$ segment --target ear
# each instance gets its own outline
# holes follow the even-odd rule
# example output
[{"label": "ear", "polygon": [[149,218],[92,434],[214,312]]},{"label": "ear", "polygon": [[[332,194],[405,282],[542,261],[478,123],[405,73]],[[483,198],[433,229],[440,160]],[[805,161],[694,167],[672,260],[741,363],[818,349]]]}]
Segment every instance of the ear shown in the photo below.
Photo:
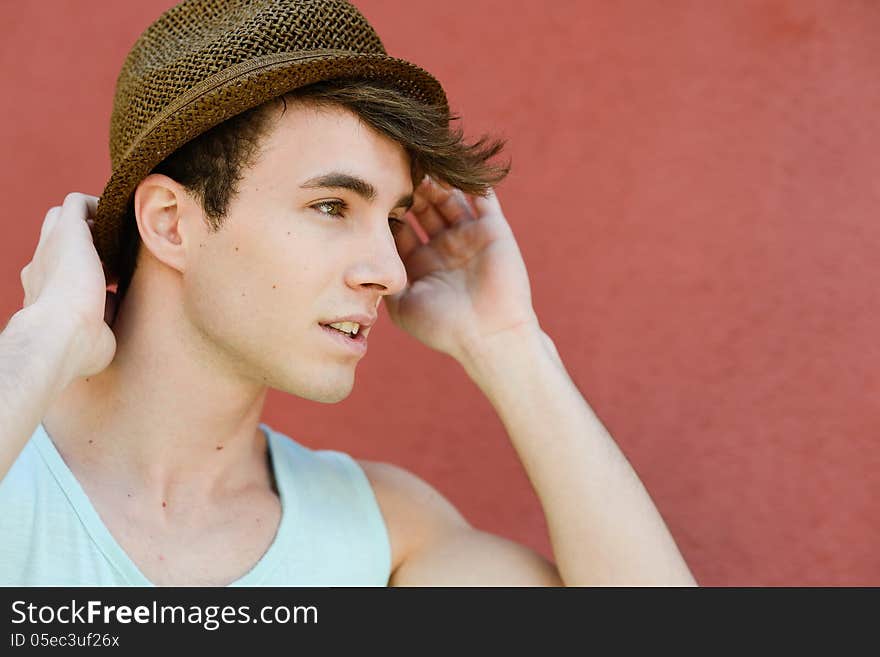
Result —
[{"label": "ear", "polygon": [[135,190],[134,201],[135,216],[143,245],[152,253],[155,258],[172,268],[182,272],[185,268],[187,248],[198,241],[198,236],[192,233],[203,225],[201,207],[182,185],[166,175],[153,173],[144,178]]}]

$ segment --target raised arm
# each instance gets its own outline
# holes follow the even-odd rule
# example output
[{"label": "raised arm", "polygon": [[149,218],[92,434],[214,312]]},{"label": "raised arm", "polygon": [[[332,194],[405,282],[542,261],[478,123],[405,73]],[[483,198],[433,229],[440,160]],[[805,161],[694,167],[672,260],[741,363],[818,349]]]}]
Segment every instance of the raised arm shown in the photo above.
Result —
[{"label": "raised arm", "polygon": [[[384,298],[393,322],[428,346],[455,358],[490,401],[504,425],[546,514],[556,571],[534,552],[472,529],[439,506],[422,505],[434,520],[397,570],[394,583],[454,582],[589,585],[691,585],[696,584],[659,512],[634,470],[572,381],[551,339],[542,331],[533,308],[527,270],[495,193],[473,197],[427,180],[418,188],[412,212],[429,238],[424,244],[411,228],[399,231],[397,244],[410,280],[404,291]],[[397,495],[404,505],[417,495]]]},{"label": "raised arm", "polygon": [[96,207],[97,197],[74,193],[67,196],[63,205],[49,210],[42,225],[39,243],[32,259],[21,272],[25,306],[12,317],[0,335],[0,480],[4,477],[57,395],[74,379],[102,371],[112,360],[116,346],[115,337],[105,319],[112,321],[113,304],[109,303],[104,272],[93,243],[89,224]]},{"label": "raised arm", "polygon": [[462,362],[469,375],[486,395],[497,412],[539,498],[544,511],[560,576],[565,585],[619,585],[683,586],[696,584],[661,516],[635,471],[571,380],[549,337],[535,325],[495,335]]}]

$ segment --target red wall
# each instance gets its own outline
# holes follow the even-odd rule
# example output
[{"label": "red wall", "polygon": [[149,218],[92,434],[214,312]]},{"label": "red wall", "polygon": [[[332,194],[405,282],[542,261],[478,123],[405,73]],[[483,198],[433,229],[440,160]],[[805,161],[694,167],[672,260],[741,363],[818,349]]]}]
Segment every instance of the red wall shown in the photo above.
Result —
[{"label": "red wall", "polygon": [[[576,382],[645,481],[700,583],[710,585],[880,584],[880,448],[877,443],[879,269],[871,266],[880,243],[880,130],[880,79],[878,74],[880,7],[870,3],[765,0],[731,3],[468,0],[396,3],[358,0],[393,54],[411,59],[438,75],[470,133],[493,130],[508,136],[514,171],[498,191],[530,271],[536,309]],[[0,314],[6,318],[21,306],[19,270],[31,257],[45,211],[73,190],[99,194],[109,173],[107,132],[114,81],[129,45],[171,1],[55,0],[0,4],[0,42],[3,238],[0,244]],[[493,410],[457,364],[394,329],[384,310],[351,397],[337,405],[321,405],[273,392],[265,420],[312,447],[332,447],[406,466],[438,486],[475,524],[551,554],[541,510]]]}]

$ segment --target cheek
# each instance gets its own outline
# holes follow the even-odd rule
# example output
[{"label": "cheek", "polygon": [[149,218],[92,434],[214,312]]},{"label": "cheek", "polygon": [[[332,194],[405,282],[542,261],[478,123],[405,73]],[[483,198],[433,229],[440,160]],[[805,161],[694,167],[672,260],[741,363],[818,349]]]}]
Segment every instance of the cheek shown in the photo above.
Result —
[{"label": "cheek", "polygon": [[235,259],[223,256],[219,253],[207,254],[200,261],[187,269],[183,281],[183,307],[189,321],[205,334],[216,336],[234,334],[246,307],[248,282],[241,279],[242,272],[237,271]]},{"label": "cheek", "polygon": [[289,314],[289,301],[279,296],[280,288],[262,280],[261,268],[248,266],[240,250],[238,255],[203,261],[201,265],[188,273],[184,291],[183,308],[196,341],[201,347],[205,358],[225,363],[228,367],[248,376],[253,376],[257,373],[270,379],[273,365],[281,356],[290,352],[298,331],[291,330],[292,324]]},{"label": "cheek", "polygon": [[187,271],[185,298],[195,317],[214,326],[215,331],[222,331],[224,325],[239,326],[243,323],[262,324],[260,331],[275,330],[269,327],[279,324],[288,330],[305,322],[317,321],[321,298],[327,282],[321,280],[321,269],[315,262],[315,250],[301,247],[292,231],[289,237],[284,232],[273,240],[231,240],[211,252],[203,253],[196,267]]},{"label": "cheek", "polygon": [[259,252],[250,258],[255,263],[252,284],[258,290],[268,290],[278,303],[287,304],[287,316],[293,311],[307,315],[328,311],[320,306],[333,284],[335,266],[330,259],[332,255],[327,249],[328,237],[326,233],[316,232],[312,226],[305,225],[297,228],[287,228],[274,234],[273,238],[258,246]]}]

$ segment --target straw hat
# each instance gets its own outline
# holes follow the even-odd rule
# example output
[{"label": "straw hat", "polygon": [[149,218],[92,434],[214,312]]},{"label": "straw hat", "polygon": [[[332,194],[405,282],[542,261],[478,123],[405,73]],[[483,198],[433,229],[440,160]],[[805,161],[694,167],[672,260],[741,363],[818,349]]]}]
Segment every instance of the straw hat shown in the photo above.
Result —
[{"label": "straw hat", "polygon": [[438,105],[448,114],[447,99],[439,82],[422,68],[403,60],[388,56],[376,32],[354,6],[343,0],[186,0],[162,14],[136,41],[125,61],[117,81],[110,130],[112,174],[99,201],[93,232],[97,250],[108,272],[116,273],[120,247],[120,223],[135,188],[158,163],[191,139],[231,117],[296,88],[319,81],[340,77],[361,77],[386,81],[417,100]]}]

